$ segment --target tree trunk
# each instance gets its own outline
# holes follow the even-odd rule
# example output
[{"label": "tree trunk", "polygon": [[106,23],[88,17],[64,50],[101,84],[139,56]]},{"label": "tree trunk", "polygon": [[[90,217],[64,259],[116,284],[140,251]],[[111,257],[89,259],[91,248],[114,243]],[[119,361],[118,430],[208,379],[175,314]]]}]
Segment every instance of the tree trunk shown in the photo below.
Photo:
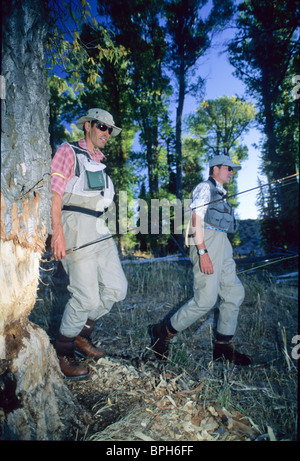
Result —
[{"label": "tree trunk", "polygon": [[185,85],[184,66],[183,59],[180,68],[180,74],[178,79],[179,81],[179,91],[178,104],[176,112],[176,197],[182,200],[182,175],[183,171],[182,160],[182,144],[181,140],[182,130],[182,118],[184,102],[185,94]]},{"label": "tree trunk", "polygon": [[[2,87],[1,97],[1,208],[0,313],[0,438],[8,440],[59,440],[68,438],[72,426],[78,426],[74,413],[78,408],[63,380],[55,352],[45,332],[27,319],[35,304],[39,275],[39,264],[47,234],[50,230],[50,191],[49,186],[51,153],[48,130],[49,112],[44,53],[44,44],[47,33],[46,2],[35,0],[20,1],[12,0],[2,0],[2,52],[1,73],[5,86],[5,94]],[[34,188],[38,183],[42,188]]]},{"label": "tree trunk", "polygon": [[[183,175],[182,152],[182,144],[181,140],[182,132],[182,117],[184,104],[185,92],[185,86],[184,63],[183,58],[180,66],[179,85],[179,91],[178,104],[176,114],[176,197],[181,201],[183,197],[183,192],[182,188],[183,180],[182,175]],[[179,233],[176,237],[180,246],[183,248],[184,246],[184,235]]]}]

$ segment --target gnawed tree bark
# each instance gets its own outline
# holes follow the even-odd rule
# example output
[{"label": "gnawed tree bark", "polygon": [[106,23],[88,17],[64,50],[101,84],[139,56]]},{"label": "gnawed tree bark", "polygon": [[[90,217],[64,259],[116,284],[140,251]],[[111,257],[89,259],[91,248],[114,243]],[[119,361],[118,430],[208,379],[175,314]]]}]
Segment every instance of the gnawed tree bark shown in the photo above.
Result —
[{"label": "gnawed tree bark", "polygon": [[[46,1],[34,0],[19,1],[15,0],[2,0],[2,48],[1,75],[5,82],[5,91],[1,101],[1,206],[0,313],[0,439],[39,440],[59,440],[71,438],[73,430],[83,425],[76,415],[82,415],[62,377],[55,352],[46,333],[27,319],[35,304],[39,278],[39,265],[47,234],[50,230],[50,200],[49,179],[51,156],[48,131],[49,113],[44,53],[44,45],[48,30]],[[45,181],[39,189],[34,187],[41,181]]]}]

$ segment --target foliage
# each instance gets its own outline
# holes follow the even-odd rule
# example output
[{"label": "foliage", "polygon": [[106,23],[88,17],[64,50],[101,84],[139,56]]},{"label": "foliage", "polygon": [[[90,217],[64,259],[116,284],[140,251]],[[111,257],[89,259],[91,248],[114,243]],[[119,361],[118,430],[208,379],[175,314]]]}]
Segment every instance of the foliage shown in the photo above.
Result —
[{"label": "foliage", "polygon": [[286,0],[279,2],[273,2],[257,0],[244,0],[239,6],[239,16],[237,21],[238,33],[229,46],[230,60],[236,69],[236,73],[246,84],[251,94],[263,100],[269,95],[274,102],[281,92],[280,86],[284,79],[289,65],[298,48],[297,40],[295,32],[299,24],[299,17],[300,11],[295,0]]},{"label": "foliage", "polygon": [[[72,141],[75,135],[70,134],[62,122],[68,112],[70,105],[76,102],[76,95],[72,87],[68,85],[68,81],[56,75],[53,75],[48,78],[48,85],[50,92],[50,98],[49,102],[50,110],[50,121],[49,125],[50,139],[50,144],[52,148],[53,155],[60,144],[64,141]],[[75,125],[73,129],[76,129]]]},{"label": "foliage", "polygon": [[[69,81],[76,91],[82,90],[82,86],[80,80],[80,70],[85,69],[88,73],[88,82],[95,83],[98,76],[98,71],[97,66],[89,56],[89,50],[94,50],[98,55],[99,60],[105,58],[110,61],[118,60],[120,50],[116,49],[109,33],[105,28],[99,26],[94,16],[92,17],[90,4],[85,0],[70,0],[67,2],[61,2],[58,0],[48,0],[49,18],[49,26],[50,28],[46,45],[46,56],[48,60],[49,70],[55,71],[58,65],[60,72],[65,71],[69,77]],[[80,37],[80,32],[83,25],[88,23],[95,30],[100,30],[103,37],[102,45],[96,42],[87,44],[82,41]]]},{"label": "foliage", "polygon": [[199,139],[194,137],[186,136],[183,140],[182,150],[183,156],[183,195],[184,199],[189,197],[193,188],[203,180],[203,173],[204,167],[202,166],[207,164],[206,159],[204,153],[203,147]]},{"label": "foliage", "polygon": [[148,178],[149,190],[152,195],[158,194],[160,183],[161,162],[164,154],[162,147],[164,142],[163,138],[168,130],[168,122],[166,101],[170,93],[169,80],[163,71],[163,61],[165,57],[165,32],[160,23],[161,3],[156,0],[146,1],[141,1],[134,3],[128,0],[118,0],[113,2],[101,2],[101,11],[109,16],[104,20],[114,32],[115,42],[126,49],[129,65],[127,71],[127,92],[134,115],[134,119],[140,131],[139,136],[139,142],[142,148],[140,154],[148,171]]},{"label": "foliage", "polygon": [[[257,0],[244,0],[239,6],[239,15],[237,23],[239,29],[235,39],[229,44],[230,62],[236,67],[236,75],[246,83],[249,93],[257,99],[259,104],[258,120],[263,129],[264,137],[261,145],[263,162],[262,170],[270,181],[296,172],[296,166],[299,161],[299,128],[295,118],[296,105],[292,98],[292,76],[296,74],[299,67],[297,32],[299,27],[300,11],[298,3],[291,0],[285,0],[277,3]],[[278,187],[276,192],[268,196],[262,190],[259,200],[262,218],[262,231],[269,246],[274,243],[283,245],[287,243],[295,244],[297,240],[298,218],[297,207],[298,187],[296,182],[288,188]],[[274,204],[268,200],[275,200]],[[291,221],[293,225],[289,228]]]},{"label": "foliage", "polygon": [[[186,124],[198,146],[199,151],[202,151],[203,158],[207,161],[214,156],[223,154],[231,157],[235,163],[241,163],[241,161],[247,158],[248,153],[248,149],[246,145],[241,145],[240,140],[244,134],[248,132],[254,120],[256,111],[253,104],[245,101],[235,96],[224,96],[214,100],[203,101],[194,114],[189,115],[186,119]],[[235,175],[233,182],[226,186],[229,196],[234,195],[237,191],[237,179]],[[239,205],[237,199],[238,198],[234,197],[229,200],[235,208]]]},{"label": "foliage", "polygon": [[194,114],[190,115],[187,119],[187,123],[192,133],[200,139],[208,158],[223,154],[231,157],[234,161],[239,162],[247,157],[247,146],[240,145],[239,141],[244,134],[248,132],[255,117],[256,112],[253,103],[249,103],[235,96],[224,96],[217,99],[208,101],[204,100]]},{"label": "foliage", "polygon": [[[187,119],[192,134],[183,139],[181,128],[184,99],[186,94],[202,96],[204,81],[197,68],[197,63],[210,47],[212,37],[224,27],[234,12],[233,2],[216,0],[209,6],[206,0],[166,0],[162,2],[157,0],[119,0],[98,2],[98,23],[87,2],[74,0],[55,9],[53,0],[50,18],[52,27],[48,42],[54,73],[58,62],[62,65],[66,80],[54,76],[50,82],[51,100],[51,144],[57,145],[61,139],[78,139],[78,129],[69,134],[63,126],[73,122],[79,115],[77,110],[84,111],[93,106],[103,106],[114,115],[116,124],[122,127],[122,134],[109,142],[105,150],[109,168],[117,190],[127,190],[130,198],[147,196],[148,204],[153,198],[174,197],[188,197],[194,186],[203,179],[203,164],[209,156],[223,152],[239,162],[247,156],[247,148],[242,142],[242,136],[252,125],[255,113],[254,105],[234,96],[225,96],[214,101],[203,100],[198,110]],[[292,74],[296,72],[294,32],[298,17],[289,0],[277,5],[255,0],[246,0],[240,4],[237,25],[239,30],[235,40],[229,46],[230,58],[238,76],[244,80],[251,96],[258,100],[257,120],[264,130],[262,171],[270,178],[278,177],[284,169],[289,174],[297,163],[297,128],[294,115],[295,105],[291,97]],[[298,227],[295,208],[291,209],[291,199],[297,190],[288,188],[278,188],[271,195],[277,206],[267,203],[272,197],[263,190],[259,199],[261,209],[264,235],[268,235],[270,226],[266,222],[277,223],[282,238],[292,240],[282,227],[292,215],[295,226],[290,226],[291,234]],[[170,112],[170,102],[175,95],[177,100],[175,127]],[[228,190],[230,196],[238,191],[235,180]],[[155,237],[152,243],[148,241],[151,250],[160,240]],[[239,202],[232,198],[235,208]],[[68,13],[70,20],[64,20]]]},{"label": "foliage", "polygon": [[[231,0],[222,1],[214,0],[212,7],[207,18],[203,19],[201,12],[202,8],[207,5],[207,0],[165,0],[165,13],[167,24],[167,35],[169,43],[168,52],[168,66],[172,71],[175,76],[178,88],[176,115],[176,142],[175,146],[176,152],[176,196],[181,199],[182,197],[182,175],[183,171],[182,156],[182,118],[185,95],[193,90],[196,86],[190,86],[188,82],[195,65],[200,57],[204,55],[211,43],[211,33],[216,31],[229,20],[233,12]],[[203,79],[199,75],[197,86],[202,89]]]}]

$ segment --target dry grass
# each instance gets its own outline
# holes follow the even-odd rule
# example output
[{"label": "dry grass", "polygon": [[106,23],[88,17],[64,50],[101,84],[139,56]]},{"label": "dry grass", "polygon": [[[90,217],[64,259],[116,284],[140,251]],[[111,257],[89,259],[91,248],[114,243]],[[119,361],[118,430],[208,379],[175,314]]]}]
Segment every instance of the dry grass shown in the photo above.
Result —
[{"label": "dry grass", "polygon": [[[98,321],[93,339],[104,348],[108,357],[117,367],[91,362],[92,378],[90,383],[69,384],[74,393],[88,408],[93,418],[85,434],[78,434],[78,440],[139,440],[143,437],[158,440],[252,440],[254,435],[260,439],[295,440],[297,436],[297,361],[292,358],[293,338],[298,332],[298,281],[282,285],[276,284],[275,272],[260,272],[241,275],[246,291],[246,297],[241,309],[235,343],[238,349],[251,355],[255,365],[248,368],[211,362],[212,345],[217,307],[198,322],[176,336],[172,343],[169,360],[166,364],[158,364],[149,348],[148,325],[157,322],[192,296],[192,274],[190,265],[175,263],[124,264],[129,284],[128,296],[124,301],[115,305],[110,313]],[[47,287],[47,295],[39,294],[40,301],[32,314],[32,320],[42,325],[52,337],[56,332],[66,299],[65,284],[61,279],[52,279],[57,283]],[[218,414],[215,419],[218,423],[211,432],[203,427],[198,430],[188,424],[193,419],[201,427],[201,421],[211,422],[207,407],[213,407]],[[153,392],[162,380],[166,381],[165,393],[153,400]],[[188,398],[180,399],[183,391],[190,391],[191,413],[185,413],[184,408]],[[223,412],[227,411],[235,425],[230,434],[224,422],[225,417]],[[248,429],[238,436],[234,429],[247,420]],[[116,375],[121,363],[123,367],[123,379],[117,380]],[[183,420],[191,430],[186,433],[179,424]],[[169,388],[176,378],[180,377],[175,388]],[[51,301],[51,311],[47,311],[47,299]],[[246,434],[251,425],[252,436]],[[104,370],[107,374],[104,381],[102,374]],[[124,379],[127,387],[124,391]],[[290,267],[287,271],[295,270]]]}]

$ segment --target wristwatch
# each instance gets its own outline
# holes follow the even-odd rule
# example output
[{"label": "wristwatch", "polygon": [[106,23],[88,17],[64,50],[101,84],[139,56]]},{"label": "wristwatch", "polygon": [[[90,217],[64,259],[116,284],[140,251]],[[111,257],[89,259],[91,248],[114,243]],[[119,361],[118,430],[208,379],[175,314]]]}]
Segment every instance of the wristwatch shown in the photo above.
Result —
[{"label": "wristwatch", "polygon": [[197,249],[197,254],[200,255],[205,255],[203,254],[208,253],[207,249]]}]

